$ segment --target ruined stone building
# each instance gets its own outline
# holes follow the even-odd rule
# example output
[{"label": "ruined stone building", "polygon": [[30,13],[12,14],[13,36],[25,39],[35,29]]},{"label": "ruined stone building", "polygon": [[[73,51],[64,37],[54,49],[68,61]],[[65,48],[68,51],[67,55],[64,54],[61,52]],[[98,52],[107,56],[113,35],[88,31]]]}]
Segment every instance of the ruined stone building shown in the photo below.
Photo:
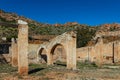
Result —
[{"label": "ruined stone building", "polygon": [[54,38],[42,43],[28,43],[28,28],[27,24],[23,24],[24,22],[21,25],[21,21],[20,24],[18,27],[19,32],[18,35],[18,39],[12,39],[12,43],[10,49],[9,47],[10,51],[9,51],[12,55],[12,61],[11,61],[13,66],[18,66],[18,70],[20,74],[24,73],[27,74],[28,70],[28,64],[30,63],[34,63],[39,64],[45,63],[48,65],[52,65],[57,61],[67,62],[66,63],[67,70],[68,69],[76,69],[77,60],[78,61],[84,62],[87,61],[92,62],[96,63],[96,64],[101,66],[103,64],[119,63],[120,61],[120,41],[117,41],[106,43],[103,42],[102,36],[112,36],[116,35],[115,36],[120,34],[119,31],[115,32],[108,32],[96,34],[96,35],[94,38],[94,40],[97,40],[95,45],[91,46],[90,46],[79,48],[76,47],[76,33],[72,31],[70,32],[66,32],[62,34],[55,37]]},{"label": "ruined stone building", "polygon": [[96,44],[97,45],[91,46],[80,48],[77,49],[77,60],[82,61],[88,61],[97,63],[106,64],[119,63],[120,61],[120,56],[119,58],[120,54],[120,42],[118,41],[107,43],[108,44],[103,43],[102,39],[101,41]]},{"label": "ruined stone building", "polygon": [[93,40],[96,40],[96,44],[92,46],[90,46],[79,48],[77,50],[77,60],[81,61],[85,61],[94,62],[100,64],[106,64],[119,63],[120,61],[120,56],[119,58],[120,54],[120,42],[119,40],[105,43],[103,40],[103,37],[110,36],[110,37],[114,36],[118,36],[119,38],[120,32],[120,31],[116,31],[106,32],[99,31],[98,33],[97,31],[95,38],[94,36]]},{"label": "ruined stone building", "polygon": [[[12,38],[12,43],[10,49],[9,47],[12,57],[12,62],[11,60],[12,66],[17,67],[18,67],[18,73],[21,75],[27,75],[28,73],[29,65],[28,67],[30,60],[31,60],[35,62],[36,63],[40,63],[38,62],[44,61],[48,64],[46,65],[53,65],[54,61],[55,63],[55,58],[57,59],[58,57],[53,57],[57,54],[55,53],[54,52],[56,47],[58,47],[60,45],[62,48],[63,46],[64,52],[65,53],[61,52],[64,53],[57,56],[65,55],[64,54],[66,55],[64,59],[66,59],[65,62],[66,60],[67,69],[76,69],[76,35],[73,31],[71,32],[67,32],[54,38],[47,42],[45,42],[41,44],[29,44],[28,41],[28,27],[27,23],[21,20],[18,20],[18,39],[14,40],[16,39]],[[29,56],[33,56],[31,57],[29,59]]]},{"label": "ruined stone building", "polygon": [[[55,62],[59,60],[60,61],[66,62],[67,66],[67,68],[71,69],[73,69],[71,68],[76,69],[76,34],[73,32],[67,32],[54,38],[47,42],[45,42],[42,44],[28,44],[28,55],[29,63],[48,63],[46,64],[51,65]],[[14,40],[12,40],[12,50],[13,50],[12,53],[12,54],[17,51],[15,51],[16,50],[14,46],[16,46],[17,42],[16,44]],[[15,60],[14,60],[12,61],[17,61]],[[17,64],[16,62],[15,64]]]}]

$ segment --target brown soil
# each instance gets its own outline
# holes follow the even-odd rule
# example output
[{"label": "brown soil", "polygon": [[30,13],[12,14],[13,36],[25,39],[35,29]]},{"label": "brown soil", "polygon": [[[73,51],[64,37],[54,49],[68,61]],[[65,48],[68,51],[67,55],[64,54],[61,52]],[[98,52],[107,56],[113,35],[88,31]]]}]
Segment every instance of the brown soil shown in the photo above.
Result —
[{"label": "brown soil", "polygon": [[120,80],[120,72],[118,70],[106,69],[96,69],[88,70],[90,69],[82,70],[75,70],[75,71],[63,69],[64,70],[60,69],[52,69],[47,72],[43,74],[45,75],[42,74],[40,75],[31,75],[31,74],[27,76],[20,76],[16,74],[2,73],[0,73],[0,78],[1,78],[0,80]]}]

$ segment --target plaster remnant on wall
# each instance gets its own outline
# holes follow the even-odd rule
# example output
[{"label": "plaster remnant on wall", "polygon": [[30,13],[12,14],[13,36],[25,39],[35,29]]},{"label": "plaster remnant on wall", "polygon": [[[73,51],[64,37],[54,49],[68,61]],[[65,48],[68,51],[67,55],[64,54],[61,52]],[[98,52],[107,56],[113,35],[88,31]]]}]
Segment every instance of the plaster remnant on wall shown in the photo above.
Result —
[{"label": "plaster remnant on wall", "polygon": [[23,24],[27,25],[28,23],[22,20],[18,20],[18,24]]}]

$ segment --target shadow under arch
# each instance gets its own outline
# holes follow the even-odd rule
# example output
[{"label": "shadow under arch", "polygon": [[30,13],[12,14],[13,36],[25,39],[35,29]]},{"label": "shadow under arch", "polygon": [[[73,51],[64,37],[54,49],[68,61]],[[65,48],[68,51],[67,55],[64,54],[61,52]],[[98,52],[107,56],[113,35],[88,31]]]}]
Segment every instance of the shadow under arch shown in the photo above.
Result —
[{"label": "shadow under arch", "polygon": [[38,51],[38,62],[41,63],[47,63],[47,54],[45,53],[47,53],[45,49],[44,48],[40,48]]},{"label": "shadow under arch", "polygon": [[56,44],[51,48],[50,55],[51,53],[53,63],[57,65],[66,66],[67,59],[65,58],[67,58],[66,54],[67,56],[64,45],[62,44]]}]

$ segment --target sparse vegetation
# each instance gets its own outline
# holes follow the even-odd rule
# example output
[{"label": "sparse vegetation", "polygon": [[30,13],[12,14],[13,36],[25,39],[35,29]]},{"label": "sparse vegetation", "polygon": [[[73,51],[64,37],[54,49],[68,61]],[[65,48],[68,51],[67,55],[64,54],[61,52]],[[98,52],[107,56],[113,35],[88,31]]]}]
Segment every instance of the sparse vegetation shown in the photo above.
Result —
[{"label": "sparse vegetation", "polygon": [[[68,22],[69,23],[67,23],[63,25],[59,24],[59,26],[47,24],[39,23],[29,19],[22,16],[18,16],[17,14],[13,13],[9,13],[2,10],[1,11],[2,16],[1,14],[0,18],[0,22],[3,22],[1,23],[0,24],[0,39],[3,37],[6,37],[7,38],[7,42],[10,42],[10,39],[13,37],[17,38],[17,26],[16,28],[10,27],[17,23],[17,21],[16,17],[20,17],[18,18],[26,21],[27,21],[29,26],[29,37],[31,37],[33,35],[59,35],[65,32],[72,31],[73,31],[73,30],[77,32],[77,47],[81,47],[86,46],[87,42],[91,40],[92,36],[95,34],[96,30],[96,29],[97,28],[86,25],[83,25],[76,23],[73,24]],[[0,40],[0,42],[2,42],[2,40]]]},{"label": "sparse vegetation", "polygon": [[8,42],[10,42],[12,37],[17,38],[17,28],[6,27],[4,26],[0,26],[0,43],[2,40],[1,41],[2,37],[6,37]]},{"label": "sparse vegetation", "polygon": [[78,69],[97,69],[98,67],[95,63],[85,62],[77,62],[77,65]]},{"label": "sparse vegetation", "polygon": [[17,72],[17,68],[13,67],[9,64],[0,64],[0,73],[7,73],[12,74],[13,72],[16,73]]},{"label": "sparse vegetation", "polygon": [[[17,68],[10,66],[12,65],[6,64],[0,65],[0,80],[3,79],[1,80],[8,79],[16,79],[16,80],[18,79],[23,80],[27,79],[32,80],[32,79],[37,80],[56,80],[60,79],[60,80],[64,79],[73,80],[96,80],[100,79],[101,80],[101,79],[110,80],[110,79],[115,80],[119,80],[120,77],[118,77],[120,73],[120,68],[118,69],[115,68],[113,69],[105,67],[103,68],[99,68],[93,63],[89,63],[87,62],[83,63],[79,62],[78,61],[77,66],[80,69],[78,70],[68,70],[64,68],[61,68],[61,66],[53,65],[55,66],[48,66],[45,64],[30,64],[29,67],[29,75],[28,77],[24,76],[20,76],[17,72]],[[112,66],[110,65],[104,65],[107,66]],[[119,66],[120,66],[120,65],[116,65]],[[58,67],[60,68],[55,68]],[[116,66],[115,64],[114,66]]]}]

